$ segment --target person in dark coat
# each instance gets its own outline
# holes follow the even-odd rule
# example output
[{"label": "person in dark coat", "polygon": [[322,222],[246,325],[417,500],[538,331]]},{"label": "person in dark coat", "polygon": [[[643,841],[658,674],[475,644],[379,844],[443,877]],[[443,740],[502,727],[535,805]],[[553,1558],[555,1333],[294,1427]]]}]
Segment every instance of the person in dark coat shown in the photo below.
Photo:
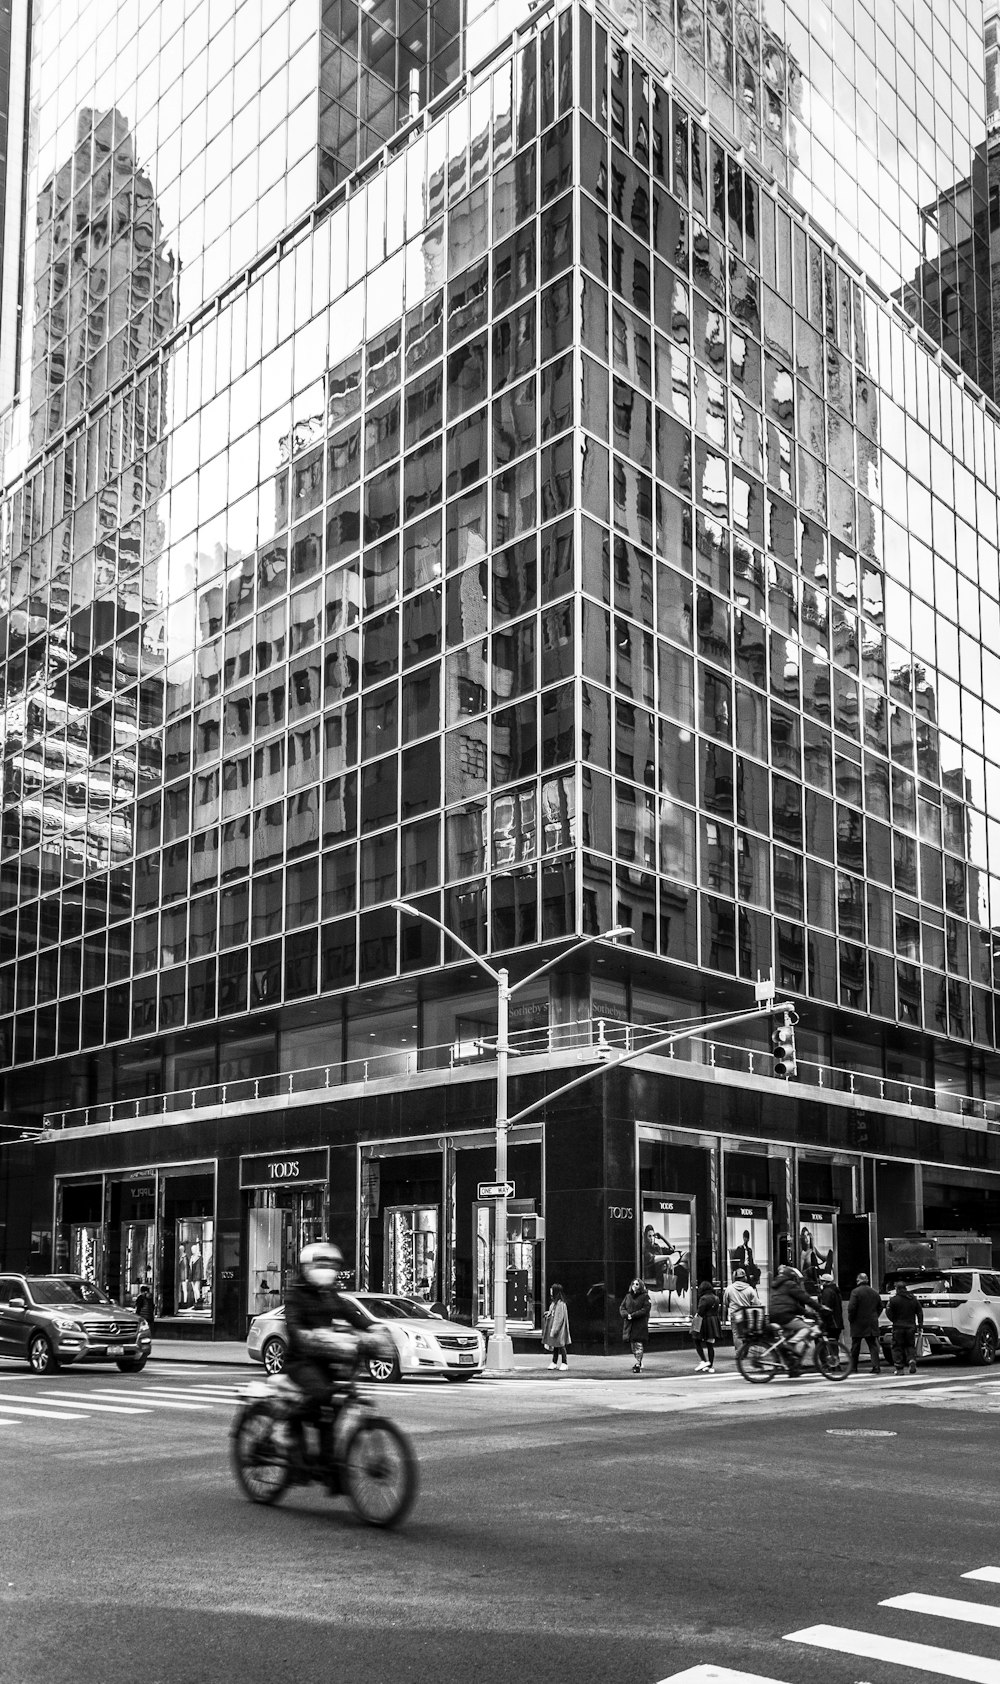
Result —
[{"label": "person in dark coat", "polygon": [[632,1282],[619,1307],[619,1312],[623,1319],[623,1337],[630,1343],[633,1356],[633,1373],[641,1372],[644,1351],[649,1335],[649,1319],[651,1304],[649,1292],[642,1281],[636,1277]]},{"label": "person in dark coat", "polygon": [[904,1282],[900,1280],[896,1284],[895,1291],[889,1301],[885,1311],[892,1324],[892,1350],[894,1373],[901,1376],[906,1366],[911,1375],[916,1374],[916,1346],[917,1330],[923,1326],[923,1308]]},{"label": "person in dark coat", "polygon": [[851,1340],[849,1373],[857,1374],[862,1341],[867,1344],[871,1357],[872,1373],[880,1374],[880,1353],[878,1326],[881,1309],[880,1295],[871,1287],[868,1274],[858,1273],[856,1285],[848,1301],[848,1318]]},{"label": "person in dark coat", "polygon": [[135,1309],[138,1316],[146,1322],[151,1334],[154,1327],[154,1301],[150,1282],[145,1282],[141,1287],[135,1303]]},{"label": "person in dark coat", "polygon": [[699,1358],[696,1373],[715,1375],[715,1345],[721,1336],[720,1303],[711,1281],[705,1280],[699,1283],[697,1304],[692,1323],[692,1335]]},{"label": "person in dark coat", "polygon": [[844,1331],[844,1313],[842,1296],[830,1270],[826,1269],[819,1275],[819,1288],[818,1297],[821,1313],[821,1324],[825,1323],[828,1334],[839,1341]]}]

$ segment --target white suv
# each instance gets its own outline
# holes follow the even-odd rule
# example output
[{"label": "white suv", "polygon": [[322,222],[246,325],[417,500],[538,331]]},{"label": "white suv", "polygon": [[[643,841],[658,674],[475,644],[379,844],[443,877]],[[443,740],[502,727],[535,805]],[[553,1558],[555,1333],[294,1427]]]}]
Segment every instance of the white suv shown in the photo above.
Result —
[{"label": "white suv", "polygon": [[[887,1278],[886,1285],[890,1290],[897,1280],[903,1279],[921,1305],[924,1313],[923,1331],[928,1340],[931,1354],[952,1351],[976,1365],[987,1366],[995,1362],[1000,1341],[1000,1274],[976,1269],[948,1269],[937,1271],[899,1270]],[[880,1323],[880,1332],[887,1358],[890,1354],[891,1325],[884,1311]]]}]

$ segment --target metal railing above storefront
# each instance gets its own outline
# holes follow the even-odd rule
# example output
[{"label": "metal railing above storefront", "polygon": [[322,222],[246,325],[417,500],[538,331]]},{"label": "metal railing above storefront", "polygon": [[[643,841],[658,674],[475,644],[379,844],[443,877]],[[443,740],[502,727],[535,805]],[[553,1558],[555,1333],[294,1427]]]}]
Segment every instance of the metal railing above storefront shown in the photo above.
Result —
[{"label": "metal railing above storefront", "polygon": [[[331,1090],[459,1071],[481,1071],[487,1077],[495,1060],[491,1042],[466,1042],[388,1051],[287,1071],[240,1076],[207,1085],[136,1096],[44,1115],[43,1133],[219,1112],[226,1107],[320,1095]],[[930,1112],[989,1130],[1000,1130],[1000,1102],[858,1070],[798,1058],[798,1079],[782,1084]],[[671,1023],[633,1024],[599,1018],[511,1034],[514,1057],[555,1061],[562,1064],[641,1051],[644,1041],[662,1040]],[[771,1052],[711,1037],[690,1039],[650,1057],[775,1081]]]}]

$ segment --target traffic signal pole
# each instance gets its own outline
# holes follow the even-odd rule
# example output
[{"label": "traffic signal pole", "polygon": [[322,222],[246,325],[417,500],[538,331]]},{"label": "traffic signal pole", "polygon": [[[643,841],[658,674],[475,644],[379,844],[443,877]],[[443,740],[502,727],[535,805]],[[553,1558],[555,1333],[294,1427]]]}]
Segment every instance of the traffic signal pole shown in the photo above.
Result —
[{"label": "traffic signal pole", "polygon": [[508,1118],[508,1131],[524,1122],[530,1116],[587,1082],[607,1072],[632,1062],[641,1057],[658,1052],[682,1040],[700,1036],[707,1032],[778,1013],[793,1011],[792,1003],[786,1002],[775,1004],[764,1002],[744,1012],[715,1019],[700,1020],[689,1027],[671,1032],[629,1052],[602,1058],[596,1069],[591,1069]]}]

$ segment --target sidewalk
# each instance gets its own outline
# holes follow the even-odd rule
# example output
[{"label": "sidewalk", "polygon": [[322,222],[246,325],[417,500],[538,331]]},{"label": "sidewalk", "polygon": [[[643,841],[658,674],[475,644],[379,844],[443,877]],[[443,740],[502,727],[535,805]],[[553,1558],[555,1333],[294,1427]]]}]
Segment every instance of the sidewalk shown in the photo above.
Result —
[{"label": "sidewalk", "polygon": [[[249,1361],[244,1343],[236,1341],[180,1340],[154,1336],[151,1360],[231,1367],[263,1375],[262,1365]],[[631,1352],[625,1347],[621,1353],[606,1357],[595,1355],[570,1356],[569,1375],[575,1378],[633,1381]],[[697,1359],[693,1350],[646,1352],[641,1379],[677,1379],[694,1374]],[[515,1374],[493,1377],[508,1380],[537,1378],[551,1371],[551,1361],[546,1353],[529,1351],[515,1354]],[[731,1346],[720,1348],[717,1364],[720,1375],[735,1372]]]}]

